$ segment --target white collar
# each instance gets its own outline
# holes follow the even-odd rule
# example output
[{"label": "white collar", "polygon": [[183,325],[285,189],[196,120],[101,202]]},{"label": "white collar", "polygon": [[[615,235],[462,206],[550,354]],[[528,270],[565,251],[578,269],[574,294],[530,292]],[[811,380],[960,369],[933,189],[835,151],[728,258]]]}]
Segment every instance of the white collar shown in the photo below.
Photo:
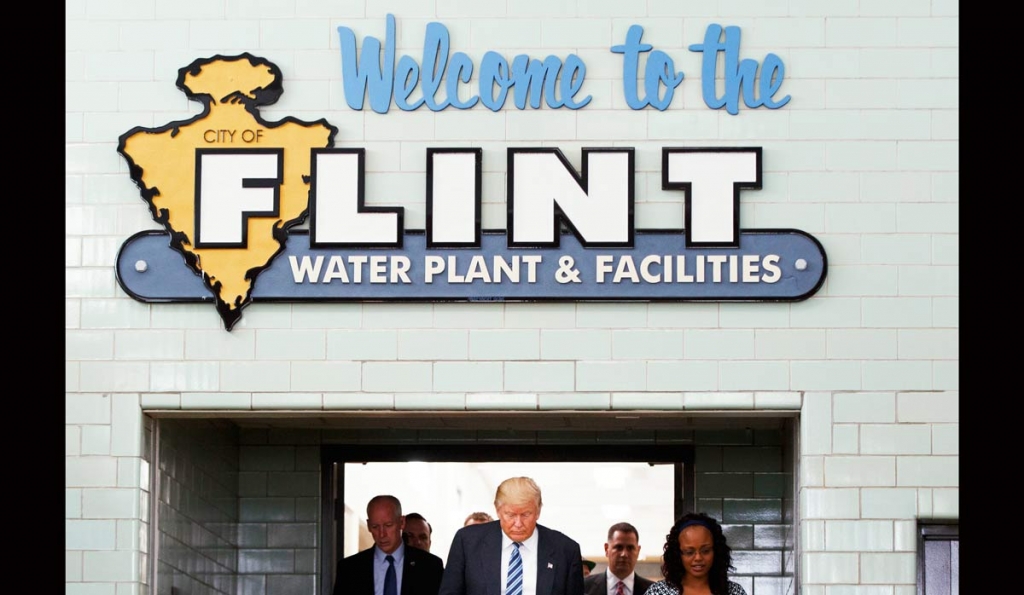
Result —
[{"label": "white collar", "polygon": [[[535,525],[535,529],[530,537],[520,543],[529,550],[533,551],[537,551],[537,545],[539,541],[538,534],[539,536],[539,530]],[[509,547],[510,547],[513,542],[510,537],[502,531],[502,551]]]}]

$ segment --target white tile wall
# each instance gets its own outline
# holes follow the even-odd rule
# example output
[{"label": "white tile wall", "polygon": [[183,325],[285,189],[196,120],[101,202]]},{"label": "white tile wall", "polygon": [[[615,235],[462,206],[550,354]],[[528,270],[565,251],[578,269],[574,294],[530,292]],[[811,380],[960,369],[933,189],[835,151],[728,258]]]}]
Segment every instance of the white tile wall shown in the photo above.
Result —
[{"label": "white tile wall", "polygon": [[[719,2],[527,0],[506,3],[436,0],[162,3],[103,0],[66,2],[65,378],[66,592],[70,595],[124,595],[143,592],[143,545],[130,539],[142,523],[142,409],[463,409],[800,409],[801,594],[809,595],[911,595],[914,591],[913,523],[917,517],[959,517],[959,323],[959,6],[953,0],[723,1]],[[152,126],[199,113],[173,83],[177,70],[199,56],[245,51],[266,56],[283,68],[286,94],[264,116],[327,119],[341,128],[338,146],[366,146],[369,202],[406,206],[408,225],[422,225],[425,146],[484,147],[486,225],[504,225],[504,149],[512,145],[559,146],[578,168],[581,146],[630,145],[637,150],[637,224],[682,226],[684,194],[660,189],[660,147],[753,144],[764,148],[764,186],[740,199],[743,227],[796,227],[814,234],[826,248],[830,264],[825,287],[809,300],[793,303],[252,304],[230,334],[210,304],[143,304],[125,296],[111,267],[121,242],[139,230],[157,229],[116,151],[117,136],[133,126]],[[386,13],[397,15],[401,51],[416,55],[426,22],[439,19],[452,31],[452,50],[479,56],[483,51],[576,54],[586,61],[590,106],[582,110],[504,110],[353,112],[340,91],[337,24],[381,37]],[[699,58],[685,48],[699,41],[708,22],[742,25],[745,58],[776,52],[784,58],[790,104],[780,110],[745,110],[737,117],[707,109],[701,97]],[[606,50],[633,22],[645,26],[645,41],[671,54],[686,76],[669,111],[629,111],[620,95],[621,57]]]},{"label": "white tile wall", "polygon": [[632,361],[618,361],[604,362],[583,361],[575,363],[575,388],[584,391],[633,391],[646,389],[646,367],[644,362]]},{"label": "white tile wall", "polygon": [[289,390],[290,386],[291,364],[286,361],[281,361],[265,362],[225,362],[220,365],[219,388],[224,391],[259,391],[268,390],[278,392]]},{"label": "white tile wall", "polygon": [[754,409],[754,394],[749,392],[728,392],[704,393],[688,392],[683,395],[684,409],[692,410],[711,409]]},{"label": "white tile wall", "polygon": [[548,363],[524,362],[507,362],[504,367],[504,389],[511,392],[532,391],[570,391],[581,387],[575,386],[575,378],[576,372],[574,364],[570,362],[552,362]]},{"label": "white tile wall", "polygon": [[755,350],[757,359],[801,360],[814,359],[823,359],[826,355],[826,332],[822,330],[759,330],[755,332]]},{"label": "white tile wall", "polygon": [[833,454],[859,454],[859,444],[858,427],[851,424],[837,424],[833,426],[833,441],[832,446],[833,450]]},{"label": "white tile wall", "polygon": [[955,455],[959,454],[959,428],[957,424],[938,424],[931,426],[932,432],[931,440],[932,450],[932,454],[947,455]]},{"label": "white tile wall", "polygon": [[138,518],[140,514],[138,490],[133,489],[93,489],[83,491],[82,514],[83,518],[103,519]]},{"label": "white tile wall", "polygon": [[945,392],[923,392],[897,393],[897,409],[898,421],[906,423],[919,422],[927,423],[958,422],[959,401],[958,396],[958,391],[949,391]]},{"label": "white tile wall", "polygon": [[500,392],[503,387],[503,366],[497,362],[436,362],[434,366],[433,375],[434,373],[433,389],[439,391],[468,391],[472,392],[485,391]]},{"label": "white tile wall", "polygon": [[541,344],[539,339],[540,330],[469,330],[469,360],[535,360],[540,359]]},{"label": "white tile wall", "polygon": [[[396,407],[396,398],[394,394],[378,393],[371,394],[363,393],[323,393],[323,409],[391,409]],[[411,398],[417,395],[404,395],[405,397]]]},{"label": "white tile wall", "polygon": [[950,486],[958,486],[959,456],[906,456],[897,458],[897,477],[898,485],[905,486],[927,486],[931,487]]},{"label": "white tile wall", "polygon": [[252,394],[245,392],[216,392],[212,393],[198,392],[187,392],[181,394],[181,409],[252,409]]},{"label": "white tile wall", "polygon": [[326,358],[330,360],[397,360],[398,331],[392,330],[329,330],[327,334]]},{"label": "white tile wall", "polygon": [[682,358],[683,352],[683,331],[677,330],[613,330],[612,335],[612,359],[643,360],[677,360]]},{"label": "white tile wall", "polygon": [[[879,265],[873,266],[841,265],[837,266],[830,266],[829,277],[827,283],[829,296],[896,296],[898,280],[896,267]],[[861,302],[858,300],[854,302],[846,301],[849,310],[853,310],[853,324],[840,326],[859,326],[861,322]]]},{"label": "white tile wall", "polygon": [[81,441],[82,429],[78,426],[66,426],[65,437],[65,454],[69,456],[73,455],[77,455],[81,453]]},{"label": "white tile wall", "polygon": [[858,489],[854,488],[829,489],[806,488],[801,490],[801,518],[812,519],[854,519],[859,517]]},{"label": "white tile wall", "polygon": [[556,330],[540,330],[540,344],[541,358],[546,359],[610,359],[612,346],[611,339],[611,331],[598,329],[560,329]]},{"label": "white tile wall", "polygon": [[237,364],[219,364],[215,362],[202,361],[200,362],[168,363],[152,363],[149,368],[149,384],[143,390],[156,392],[171,391],[211,391],[220,389],[231,390],[231,371]]},{"label": "white tile wall", "polygon": [[686,330],[684,334],[684,358],[689,359],[719,359],[723,360],[738,359],[755,359],[755,333],[751,330]]},{"label": "white tile wall", "polygon": [[833,396],[834,422],[885,423],[892,423],[896,421],[895,409],[896,397],[895,393],[889,392],[870,393],[866,392],[858,392],[854,393],[840,393]]},{"label": "white tile wall", "polygon": [[862,583],[907,584],[914,584],[916,579],[916,556],[912,553],[890,552],[885,554],[877,553],[866,553],[861,555],[860,579]]},{"label": "white tile wall", "polygon": [[879,390],[889,388],[896,388],[902,390],[930,390],[932,386],[932,361],[866,361],[863,365],[863,380],[862,387],[867,390]]},{"label": "white tile wall", "polygon": [[712,391],[718,388],[719,363],[712,361],[652,361],[647,363],[647,388],[651,391],[666,391],[688,389],[704,391]]},{"label": "white tile wall", "polygon": [[398,360],[464,360],[468,358],[469,339],[467,330],[413,330],[398,332]]},{"label": "white tile wall", "polygon": [[325,331],[313,329],[292,330],[263,329],[256,331],[256,360],[324,360],[326,349],[326,338]]},{"label": "white tile wall", "polygon": [[803,566],[805,570],[803,580],[809,583],[819,583],[823,584],[838,583],[857,583],[859,570],[859,555],[852,553],[805,553]]},{"label": "white tile wall", "polygon": [[892,521],[825,521],[825,551],[851,551],[855,552],[892,551],[894,546],[893,525]]},{"label": "white tile wall", "polygon": [[959,490],[955,488],[944,488],[932,490],[932,504],[933,508],[932,512],[936,518],[943,518],[954,519],[959,517]]},{"label": "white tile wall", "polygon": [[[468,394],[464,393],[450,393],[432,392],[430,393],[398,393],[393,396],[395,409],[406,410],[429,410],[433,409],[444,410],[460,410],[467,409]],[[373,409],[390,407],[378,407],[363,407]]]},{"label": "white tile wall", "polygon": [[538,395],[534,393],[517,393],[506,392],[502,393],[471,393],[466,395],[466,409],[483,410],[536,410],[538,406]]},{"label": "white tile wall", "polygon": [[258,393],[252,395],[252,409],[288,409],[317,410],[322,408],[323,404],[323,395],[320,393],[302,393],[293,391],[284,393]]},{"label": "white tile wall", "polygon": [[86,455],[110,455],[110,444],[111,426],[86,426],[81,429],[81,454]]},{"label": "white tile wall", "polygon": [[802,487],[820,487],[824,485],[824,457],[818,456],[803,456],[800,461],[800,477],[799,482]]},{"label": "white tile wall", "polygon": [[931,453],[931,434],[929,426],[923,424],[915,425],[906,424],[894,425],[881,425],[867,424],[860,427],[861,454],[869,454],[883,455],[887,454],[904,455],[927,454]]},{"label": "white tile wall", "polygon": [[896,461],[894,457],[882,456],[833,456],[825,459],[825,486],[896,486]]},{"label": "white tile wall", "polygon": [[725,391],[750,390],[785,390],[789,388],[790,369],[787,361],[724,361],[719,366],[719,378],[718,389]]},{"label": "white tile wall", "polygon": [[841,362],[815,361],[795,361],[790,364],[792,389],[814,391],[833,389],[840,390],[856,390],[862,388],[862,380],[861,375],[862,363],[857,361]]},{"label": "white tile wall", "polygon": [[824,595],[893,595],[893,587],[888,585],[884,586],[874,585],[830,585],[825,588]]}]

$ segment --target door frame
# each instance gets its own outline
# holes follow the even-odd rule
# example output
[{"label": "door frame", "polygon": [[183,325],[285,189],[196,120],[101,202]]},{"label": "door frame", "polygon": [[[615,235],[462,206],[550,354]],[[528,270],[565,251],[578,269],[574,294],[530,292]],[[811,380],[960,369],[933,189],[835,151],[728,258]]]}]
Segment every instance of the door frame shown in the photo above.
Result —
[{"label": "door frame", "polygon": [[320,562],[320,595],[331,595],[339,553],[343,550],[341,540],[344,533],[344,464],[349,463],[388,462],[578,462],[592,463],[607,462],[626,462],[656,464],[673,464],[674,470],[673,519],[695,510],[695,447],[691,444],[666,444],[632,443],[616,440],[615,442],[575,444],[549,443],[540,444],[467,442],[461,443],[448,442],[433,444],[414,443],[400,444],[334,444],[321,446],[321,485]]}]

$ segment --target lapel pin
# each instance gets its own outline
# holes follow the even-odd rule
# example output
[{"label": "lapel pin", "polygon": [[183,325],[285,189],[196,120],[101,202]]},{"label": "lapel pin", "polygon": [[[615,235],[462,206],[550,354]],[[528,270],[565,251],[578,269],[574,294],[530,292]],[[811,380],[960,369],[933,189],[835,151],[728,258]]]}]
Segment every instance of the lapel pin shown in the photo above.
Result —
[{"label": "lapel pin", "polygon": [[553,564],[549,562],[547,565],[548,570],[549,569],[553,569]]},{"label": "lapel pin", "polygon": [[415,566],[415,561],[410,561],[410,566]]}]

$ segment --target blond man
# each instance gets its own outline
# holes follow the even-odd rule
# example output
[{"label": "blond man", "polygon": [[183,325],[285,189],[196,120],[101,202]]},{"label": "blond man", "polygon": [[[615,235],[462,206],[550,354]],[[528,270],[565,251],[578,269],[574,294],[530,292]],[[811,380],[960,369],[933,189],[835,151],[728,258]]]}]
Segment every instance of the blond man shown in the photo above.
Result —
[{"label": "blond man", "polygon": [[451,547],[438,595],[583,595],[582,557],[579,544],[562,533],[538,524],[542,506],[541,490],[533,480],[527,477],[512,477],[498,485],[494,502],[497,522],[469,525],[456,532]]}]

